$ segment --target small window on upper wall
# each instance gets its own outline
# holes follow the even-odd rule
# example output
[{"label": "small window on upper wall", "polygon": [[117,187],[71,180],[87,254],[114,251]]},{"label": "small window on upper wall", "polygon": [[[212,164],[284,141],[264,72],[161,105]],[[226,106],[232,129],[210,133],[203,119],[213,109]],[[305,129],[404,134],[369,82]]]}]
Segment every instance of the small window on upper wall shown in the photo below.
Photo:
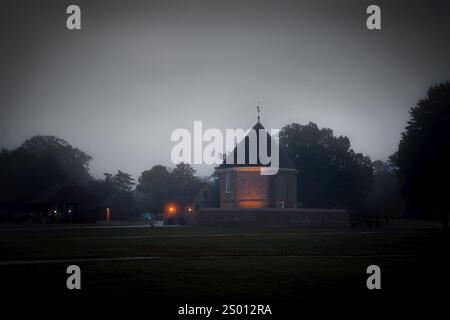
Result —
[{"label": "small window on upper wall", "polygon": [[226,173],[225,178],[225,193],[231,193],[232,188],[231,183],[231,173]]}]

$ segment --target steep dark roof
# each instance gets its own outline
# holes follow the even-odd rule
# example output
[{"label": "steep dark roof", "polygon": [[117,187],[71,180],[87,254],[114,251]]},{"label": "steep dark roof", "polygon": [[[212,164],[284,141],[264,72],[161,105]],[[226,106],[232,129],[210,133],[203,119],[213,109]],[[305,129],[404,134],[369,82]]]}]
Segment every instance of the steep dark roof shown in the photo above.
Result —
[{"label": "steep dark roof", "polygon": [[[271,163],[266,164],[262,164],[260,160],[259,153],[259,148],[260,134],[266,134],[267,148],[267,154],[271,157],[271,144],[272,138],[269,133],[259,121],[251,128],[256,131],[257,149],[257,159],[256,163],[251,163],[249,153],[250,148],[249,143],[250,139],[248,134],[242,139],[234,149],[232,154],[228,154],[227,157],[234,156],[233,164],[227,164],[225,160],[221,165],[219,165],[217,169],[221,169],[237,167],[269,167]],[[293,163],[287,155],[284,149],[279,145],[279,168],[287,168],[296,169]],[[237,164],[237,151],[238,147],[242,148],[242,144],[244,144],[245,152],[245,159],[244,163]]]}]

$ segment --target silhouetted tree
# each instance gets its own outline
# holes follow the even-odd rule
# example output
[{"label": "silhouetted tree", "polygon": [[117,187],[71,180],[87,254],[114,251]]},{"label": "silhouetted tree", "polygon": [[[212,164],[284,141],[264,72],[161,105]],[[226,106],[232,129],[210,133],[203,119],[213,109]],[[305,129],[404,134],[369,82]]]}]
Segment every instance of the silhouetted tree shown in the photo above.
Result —
[{"label": "silhouetted tree", "polygon": [[356,209],[361,205],[369,192],[373,182],[373,173],[370,159],[360,153],[355,153],[351,148],[349,139],[343,136],[335,137],[332,130],[327,128],[319,129],[316,124],[310,122],[308,125],[293,124],[285,126],[280,132],[280,148],[284,149],[299,171],[298,182],[298,198],[304,207],[345,208]]},{"label": "silhouetted tree", "polygon": [[112,186],[119,191],[131,191],[133,187],[135,184],[134,179],[130,174],[123,172],[120,170],[118,170],[117,174],[113,175],[105,173],[105,182],[107,183],[111,183]]},{"label": "silhouetted tree", "polygon": [[173,178],[174,186],[174,197],[179,203],[186,204],[191,202],[200,185],[200,179],[195,176],[196,170],[189,164],[188,164],[182,162],[177,164],[175,168],[170,172]]},{"label": "silhouetted tree", "polygon": [[173,191],[174,187],[173,177],[165,166],[159,165],[155,165],[149,170],[143,171],[141,175],[138,180],[137,190],[144,194],[148,200],[149,206],[149,210],[156,212],[162,212],[164,206],[167,202],[172,200],[171,198]]},{"label": "silhouetted tree", "polygon": [[24,143],[16,149],[11,151],[3,150],[0,154],[0,193],[5,200],[10,201],[26,201],[30,200],[39,193],[53,185],[61,183],[70,180],[74,181],[80,184],[84,184],[91,179],[88,170],[89,163],[91,157],[78,149],[73,147],[64,140],[50,136],[36,136],[24,142]]},{"label": "silhouetted tree", "polygon": [[427,96],[419,101],[410,111],[410,118],[401,139],[397,153],[390,158],[398,167],[398,177],[402,193],[410,206],[429,216],[450,209],[449,195],[450,163],[450,82],[428,88]]},{"label": "silhouetted tree", "polygon": [[73,147],[66,141],[57,137],[51,136],[34,136],[23,143],[18,149],[18,151],[23,151],[41,159],[51,159],[57,163],[59,167],[63,170],[68,180],[73,181],[81,185],[84,185],[93,178],[89,175],[89,163],[92,157],[77,148]]},{"label": "silhouetted tree", "polygon": [[104,179],[99,179],[91,181],[88,186],[88,190],[94,195],[99,203],[106,199],[109,196],[116,193],[127,193],[130,198],[132,197],[132,190],[135,183],[133,177],[129,174],[118,170],[117,174],[114,175],[110,173],[104,173]]},{"label": "silhouetted tree", "polygon": [[161,165],[156,165],[149,170],[144,171],[139,178],[139,182],[136,188],[137,190],[145,195],[148,200],[150,210],[156,212],[162,212],[165,204],[169,202],[176,202],[182,205],[190,203],[201,185],[200,180],[195,174],[196,172],[191,165],[184,163],[179,163],[172,171]]}]

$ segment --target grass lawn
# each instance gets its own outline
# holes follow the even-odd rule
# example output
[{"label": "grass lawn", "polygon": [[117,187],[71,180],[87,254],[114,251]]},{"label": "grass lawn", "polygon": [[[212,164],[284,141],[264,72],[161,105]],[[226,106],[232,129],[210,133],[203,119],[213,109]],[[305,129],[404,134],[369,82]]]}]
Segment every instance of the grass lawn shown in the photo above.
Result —
[{"label": "grass lawn", "polygon": [[[56,226],[49,229],[27,228],[0,230],[0,270],[2,287],[18,299],[33,297],[39,292],[51,296],[67,297],[76,295],[84,297],[129,297],[142,298],[148,301],[210,301],[215,302],[242,301],[320,301],[382,298],[387,300],[402,297],[430,297],[439,287],[448,290],[442,276],[447,274],[449,269],[448,257],[450,233],[439,230],[363,229],[231,228],[189,227],[157,228],[144,227],[136,228],[68,228]],[[77,292],[65,289],[66,267],[71,264],[80,265],[82,272],[82,290]],[[366,267],[372,264],[380,265],[382,272],[382,293],[366,290]],[[133,257],[127,260],[109,258]]]}]

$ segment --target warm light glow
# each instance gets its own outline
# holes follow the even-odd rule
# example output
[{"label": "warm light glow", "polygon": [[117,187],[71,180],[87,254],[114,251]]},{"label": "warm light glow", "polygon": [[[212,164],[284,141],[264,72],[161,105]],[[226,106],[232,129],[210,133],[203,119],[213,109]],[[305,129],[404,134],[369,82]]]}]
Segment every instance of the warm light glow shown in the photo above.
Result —
[{"label": "warm light glow", "polygon": [[188,211],[191,212],[192,212],[192,208],[188,208]]},{"label": "warm light glow", "polygon": [[267,204],[265,200],[239,200],[239,207],[248,208],[262,208],[267,207]]},{"label": "warm light glow", "polygon": [[169,215],[173,215],[177,214],[177,207],[176,203],[172,203],[174,202],[170,203],[167,203],[164,208],[164,210],[165,214]]}]

